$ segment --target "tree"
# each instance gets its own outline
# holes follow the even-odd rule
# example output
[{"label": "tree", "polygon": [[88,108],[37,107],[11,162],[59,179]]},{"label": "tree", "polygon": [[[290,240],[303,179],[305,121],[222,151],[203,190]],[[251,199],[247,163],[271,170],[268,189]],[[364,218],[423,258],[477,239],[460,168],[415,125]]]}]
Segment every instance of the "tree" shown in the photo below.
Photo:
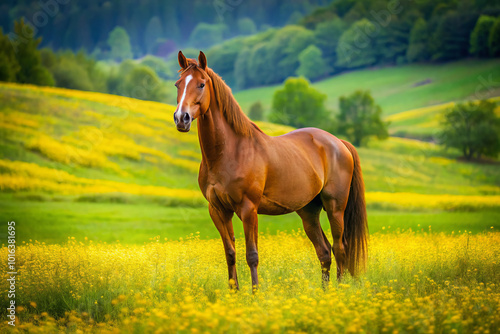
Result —
[{"label": "tree", "polygon": [[349,96],[344,96],[340,97],[339,102],[340,112],[337,116],[339,134],[344,135],[356,146],[362,146],[368,137],[375,136],[380,139],[384,139],[388,137],[387,127],[388,123],[382,121],[381,116],[382,111],[380,106],[376,105],[374,100],[369,91],[357,91]]},{"label": "tree", "polygon": [[19,72],[20,68],[19,64],[16,58],[11,42],[7,36],[3,34],[2,28],[0,26],[0,81],[11,82],[15,82],[18,71]]},{"label": "tree", "polygon": [[149,21],[145,31],[144,39],[146,46],[146,51],[150,54],[154,53],[156,47],[158,42],[163,35],[162,27],[160,19],[156,15],[149,20]]},{"label": "tree", "polygon": [[489,50],[491,56],[496,57],[500,56],[500,17],[498,17],[495,21],[495,22],[491,29],[488,42]]},{"label": "tree", "polygon": [[337,60],[337,56],[336,49],[338,45],[339,40],[344,30],[344,23],[340,18],[335,18],[335,19],[320,23],[316,27],[315,32],[315,44],[321,49],[325,62],[330,68],[332,70]]},{"label": "tree", "polygon": [[429,34],[426,21],[422,18],[419,18],[415,23],[410,33],[409,46],[407,50],[406,55],[408,62],[421,62],[427,60],[429,57],[429,53],[427,47],[427,43],[429,38]]},{"label": "tree", "polygon": [[406,17],[394,17],[388,26],[380,28],[380,32],[373,37],[375,42],[377,63],[400,64],[406,62],[406,54],[408,49],[410,33],[411,33],[412,25]]},{"label": "tree", "polygon": [[349,24],[362,19],[363,18],[368,17],[368,13],[365,7],[361,1],[355,1],[355,5],[343,16],[343,20]]},{"label": "tree", "polygon": [[248,74],[248,70],[250,61],[251,53],[251,49],[247,47],[243,47],[236,58],[234,65],[234,79],[236,86],[241,89],[251,86],[251,82]]},{"label": "tree", "polygon": [[373,65],[377,62],[376,53],[375,33],[376,29],[373,23],[366,19],[363,19],[356,22],[347,30],[341,35],[336,51],[338,56],[336,65],[345,68],[356,68]]},{"label": "tree", "polygon": [[54,79],[47,69],[42,66],[40,52],[37,48],[41,41],[41,37],[36,39],[34,37],[34,33],[33,29],[24,23],[24,18],[14,24],[14,34],[17,39],[15,42],[17,47],[16,56],[20,69],[16,74],[16,82],[45,86],[54,86]]},{"label": "tree", "polygon": [[442,144],[449,148],[455,148],[461,151],[465,159],[470,160],[475,156],[479,159],[482,155],[496,157],[500,151],[500,119],[495,113],[496,103],[483,100],[478,103],[474,102],[470,102],[457,105],[446,112],[442,124],[443,129],[439,137]]},{"label": "tree", "polygon": [[495,22],[495,18],[490,16],[482,15],[478,20],[474,29],[471,34],[470,39],[470,53],[475,56],[480,57],[489,57],[489,47],[488,45],[490,32]]},{"label": "tree", "polygon": [[463,12],[451,11],[439,18],[439,23],[436,30],[431,37],[432,55],[432,60],[445,61],[467,57],[469,50],[470,34],[473,29],[477,19],[477,14],[473,12]]},{"label": "tree", "polygon": [[237,86],[235,78],[235,66],[239,52],[241,52],[245,45],[243,42],[245,38],[237,37],[228,40],[209,49],[210,50],[206,53],[207,59],[210,59],[210,67],[223,78],[226,83],[231,87]]},{"label": "tree", "polygon": [[110,33],[108,39],[108,44],[111,48],[111,58],[117,60],[123,60],[132,58],[132,54],[130,40],[129,36],[124,28],[117,26]]},{"label": "tree", "polygon": [[238,26],[238,30],[240,35],[252,35],[256,33],[257,29],[255,23],[249,18],[242,18],[237,21]]},{"label": "tree", "polygon": [[314,45],[310,45],[299,54],[299,59],[300,65],[296,72],[297,75],[306,77],[311,80],[313,80],[328,72],[329,70],[322,57],[322,52],[318,47]]},{"label": "tree", "polygon": [[310,86],[308,81],[303,78],[288,78],[285,82],[283,88],[278,90],[274,93],[271,112],[269,116],[270,121],[300,128],[310,126],[321,127],[330,126],[329,115],[324,104],[327,96]]},{"label": "tree", "polygon": [[201,22],[194,28],[189,38],[190,44],[195,47],[202,48],[208,47],[222,42],[224,38],[224,35],[228,27],[224,24],[210,24]]},{"label": "tree", "polygon": [[264,112],[262,104],[260,101],[256,101],[258,102],[253,103],[250,107],[248,115],[250,119],[257,121],[259,121],[263,120],[264,116]]},{"label": "tree", "polygon": [[296,71],[299,66],[299,61],[298,57],[299,53],[310,45],[314,43],[314,36],[313,32],[299,26],[287,26],[283,28],[275,31],[267,32],[257,35],[260,37],[267,37],[254,44],[248,56],[248,61],[246,65],[247,87],[251,85],[263,85],[281,82]]}]

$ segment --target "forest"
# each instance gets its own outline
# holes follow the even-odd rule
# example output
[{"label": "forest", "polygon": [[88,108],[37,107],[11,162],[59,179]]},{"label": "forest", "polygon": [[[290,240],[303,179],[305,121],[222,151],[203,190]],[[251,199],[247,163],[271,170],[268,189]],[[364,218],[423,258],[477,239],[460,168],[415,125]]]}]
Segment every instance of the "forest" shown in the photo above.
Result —
[{"label": "forest", "polygon": [[[137,6],[127,5],[127,1],[97,1],[61,3],[51,2],[20,1],[9,5],[10,10],[1,10],[0,24],[5,32],[3,43],[11,43],[14,47],[24,40],[36,44],[33,50],[42,48],[40,64],[51,72],[53,80],[42,80],[42,84],[70,88],[104,92],[136,97],[117,83],[146,78],[164,86],[164,80],[174,80],[177,69],[176,53],[181,48],[186,56],[195,57],[202,48],[210,60],[209,66],[219,73],[232,88],[236,90],[281,83],[290,76],[303,76],[312,81],[360,68],[400,65],[408,63],[439,63],[471,57],[486,58],[500,56],[500,1],[469,0],[465,1],[440,0],[436,1],[425,0],[411,1],[338,0],[325,5],[324,1],[261,2],[200,3],[188,10],[179,2],[144,1]],[[12,51],[6,46],[0,53],[5,61],[6,71],[14,70],[22,64],[6,65],[11,61],[15,62]],[[168,88],[161,87],[143,98],[168,102]],[[24,82],[14,75],[2,75],[0,68],[0,80]],[[142,66],[132,78],[125,78],[136,65]],[[39,21],[47,16],[46,25]],[[14,28],[16,21],[23,26]],[[73,12],[78,14],[78,18],[71,16]],[[38,84],[33,77],[30,83]]]}]

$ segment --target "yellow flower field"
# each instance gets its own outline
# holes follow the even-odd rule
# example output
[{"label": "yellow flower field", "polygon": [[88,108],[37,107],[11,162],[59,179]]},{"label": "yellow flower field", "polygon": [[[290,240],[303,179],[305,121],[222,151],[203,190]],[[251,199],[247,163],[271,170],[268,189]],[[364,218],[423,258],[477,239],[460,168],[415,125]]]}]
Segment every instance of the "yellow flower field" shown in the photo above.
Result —
[{"label": "yellow flower field", "polygon": [[[161,186],[141,185],[106,180],[90,179],[77,177],[64,171],[38,166],[37,164],[5,160],[0,160],[0,170],[4,170],[4,174],[0,175],[0,189],[7,191],[39,191],[67,195],[121,193],[137,195],[143,195],[160,196],[184,199],[192,199],[196,201],[203,201],[202,193],[196,190],[180,189],[173,189]],[[492,208],[500,207],[500,195],[480,196],[474,196],[439,194],[423,194],[399,192],[395,193],[385,192],[366,192],[367,203],[378,207],[396,209],[412,209],[427,210],[431,209],[450,210],[476,210]]]},{"label": "yellow flower field", "polygon": [[[68,332],[131,333],[311,333],[496,333],[500,325],[500,235],[497,231],[478,235],[465,234],[451,235],[410,232],[372,235],[367,273],[355,280],[348,277],[340,284],[332,282],[326,292],[321,289],[320,268],[309,240],[300,231],[293,234],[262,235],[260,239],[260,263],[261,290],[255,295],[251,295],[250,280],[244,257],[244,240],[237,239],[237,262],[241,291],[234,293],[227,288],[225,261],[221,242],[217,240],[201,240],[196,236],[177,241],[166,241],[155,238],[142,246],[96,243],[70,238],[66,245],[51,245],[35,242],[17,247],[18,276],[17,325],[14,329],[2,320],[0,331],[40,333]],[[1,279],[0,288],[5,296],[7,288],[6,279]],[[7,247],[0,249],[0,256],[7,258]],[[2,273],[6,272],[6,263],[2,261]]]}]

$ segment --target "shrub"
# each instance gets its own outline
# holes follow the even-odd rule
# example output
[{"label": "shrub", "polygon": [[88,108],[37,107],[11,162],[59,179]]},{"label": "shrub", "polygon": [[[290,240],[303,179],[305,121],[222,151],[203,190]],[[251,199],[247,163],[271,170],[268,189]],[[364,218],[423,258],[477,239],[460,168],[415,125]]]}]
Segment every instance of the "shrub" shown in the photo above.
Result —
[{"label": "shrub", "polygon": [[92,83],[86,70],[78,63],[70,59],[62,58],[59,63],[54,66],[51,70],[55,79],[56,86],[61,87],[72,89],[82,90],[87,91],[92,91],[93,87]]},{"label": "shrub", "polygon": [[141,64],[147,66],[153,70],[158,76],[160,78],[164,80],[170,79],[174,77],[173,73],[172,72],[164,60],[158,57],[148,55],[141,60]]},{"label": "shrub", "polygon": [[249,112],[248,114],[249,118],[255,121],[260,121],[264,119],[264,112],[262,104],[260,101],[257,101],[250,106]]}]

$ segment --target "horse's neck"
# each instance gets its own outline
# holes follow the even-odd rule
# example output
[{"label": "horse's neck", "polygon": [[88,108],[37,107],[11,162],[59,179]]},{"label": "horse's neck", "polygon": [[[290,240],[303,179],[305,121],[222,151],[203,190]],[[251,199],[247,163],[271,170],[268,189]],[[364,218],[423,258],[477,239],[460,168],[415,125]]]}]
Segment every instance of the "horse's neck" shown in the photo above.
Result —
[{"label": "horse's neck", "polygon": [[236,139],[234,132],[216,105],[211,104],[209,110],[203,115],[198,118],[198,132],[202,156],[205,163],[207,163],[208,167],[217,162],[222,155],[227,142]]}]

